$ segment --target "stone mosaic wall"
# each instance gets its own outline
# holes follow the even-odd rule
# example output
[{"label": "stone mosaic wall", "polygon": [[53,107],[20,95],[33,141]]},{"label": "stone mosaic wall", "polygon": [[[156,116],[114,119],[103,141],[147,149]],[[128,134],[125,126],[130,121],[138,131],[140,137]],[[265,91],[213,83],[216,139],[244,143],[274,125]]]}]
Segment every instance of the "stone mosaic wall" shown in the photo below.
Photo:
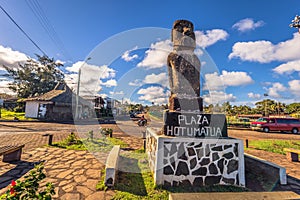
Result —
[{"label": "stone mosaic wall", "polygon": [[220,184],[240,185],[239,180],[239,175],[238,170],[239,166],[238,151],[238,143],[228,144],[207,144],[204,142],[164,142],[163,149],[164,154],[163,159],[163,175],[164,185],[174,185],[178,186],[183,185],[189,185],[198,186]]},{"label": "stone mosaic wall", "polygon": [[235,139],[212,139],[178,138],[169,137],[160,135],[161,136],[156,135],[154,131],[148,130],[147,131],[146,147],[149,159],[150,167],[154,174],[155,183],[159,185],[172,186],[198,186],[219,184],[245,186],[244,166],[243,141]]}]

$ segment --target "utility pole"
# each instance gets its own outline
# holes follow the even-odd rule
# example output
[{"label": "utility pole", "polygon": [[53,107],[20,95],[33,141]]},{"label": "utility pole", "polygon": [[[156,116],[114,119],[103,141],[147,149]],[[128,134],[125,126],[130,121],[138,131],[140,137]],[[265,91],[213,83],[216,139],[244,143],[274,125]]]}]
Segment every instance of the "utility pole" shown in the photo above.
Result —
[{"label": "utility pole", "polygon": [[75,119],[79,119],[79,109],[78,111],[79,105],[79,93],[80,83],[81,71],[81,67],[78,72],[78,81],[77,85],[76,100],[75,115]]},{"label": "utility pole", "polygon": [[[79,95],[80,87],[81,71],[81,67],[80,67],[78,72],[78,76],[77,89],[76,95],[75,110],[75,119],[79,119],[79,113],[80,115],[78,108],[79,110]],[[87,57],[89,58],[85,59],[83,65],[87,62],[86,61],[90,60],[91,58],[92,57]]]},{"label": "utility pole", "polygon": [[[264,115],[267,116],[267,99],[265,99],[264,106]],[[269,95],[266,93],[263,95],[266,97]]]}]

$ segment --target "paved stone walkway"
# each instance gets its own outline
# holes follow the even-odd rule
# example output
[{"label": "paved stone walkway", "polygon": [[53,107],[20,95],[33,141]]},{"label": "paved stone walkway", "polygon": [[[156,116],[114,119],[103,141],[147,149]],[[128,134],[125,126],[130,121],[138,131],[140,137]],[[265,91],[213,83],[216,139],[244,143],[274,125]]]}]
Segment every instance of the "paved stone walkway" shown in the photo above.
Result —
[{"label": "paved stone walkway", "polygon": [[84,199],[88,200],[105,199],[111,199],[114,194],[113,190],[103,191],[96,191],[96,185],[99,181],[101,176],[101,171],[104,167],[103,163],[96,159],[93,155],[86,151],[78,151],[53,148],[37,148],[34,150],[26,152],[22,155],[22,161],[11,163],[6,163],[0,162],[0,194],[3,194],[6,190],[12,179],[19,178],[33,168],[34,164],[45,160],[45,170],[47,178],[40,184],[43,186],[48,182],[54,183],[56,194],[53,199],[77,200]]}]

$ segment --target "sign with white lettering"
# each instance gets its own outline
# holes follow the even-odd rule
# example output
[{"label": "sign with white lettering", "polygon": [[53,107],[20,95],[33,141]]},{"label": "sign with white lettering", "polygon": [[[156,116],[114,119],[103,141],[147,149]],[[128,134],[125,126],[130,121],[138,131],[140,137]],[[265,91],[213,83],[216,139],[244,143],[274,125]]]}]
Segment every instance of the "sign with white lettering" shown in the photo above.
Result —
[{"label": "sign with white lettering", "polygon": [[227,132],[227,126],[226,119],[225,115],[221,114],[198,114],[194,113],[172,112],[164,112],[164,135],[170,136],[181,137],[198,137],[219,138],[228,137]]}]

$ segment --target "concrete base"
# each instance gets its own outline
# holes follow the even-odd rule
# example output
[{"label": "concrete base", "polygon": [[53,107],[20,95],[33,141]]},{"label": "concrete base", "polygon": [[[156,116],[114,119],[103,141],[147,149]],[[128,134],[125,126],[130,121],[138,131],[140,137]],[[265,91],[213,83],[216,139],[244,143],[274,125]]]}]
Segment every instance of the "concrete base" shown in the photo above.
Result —
[{"label": "concrete base", "polygon": [[269,180],[273,180],[275,183],[278,179],[280,183],[280,184],[284,185],[288,184],[287,183],[286,169],[285,168],[270,162],[254,156],[245,153],[245,163],[246,171],[251,171],[249,172],[253,173],[264,176],[264,177],[268,177]]},{"label": "concrete base", "polygon": [[106,171],[105,178],[105,185],[110,187],[114,185],[116,181],[117,177],[118,167],[119,153],[120,149],[120,145],[115,145],[108,156],[106,163],[105,173]]},{"label": "concrete base", "polygon": [[214,184],[228,185],[245,186],[244,160],[243,141],[231,138],[221,139],[210,139],[174,137],[170,137],[162,135],[157,135],[158,130],[148,128],[146,135],[146,151],[148,155],[150,167],[153,172],[156,185],[173,186],[191,186],[216,185]]},{"label": "concrete base", "polygon": [[239,200],[243,199],[244,200],[255,200],[280,199],[287,199],[285,200],[292,199],[300,199],[300,195],[296,194],[295,192],[287,191],[282,191],[280,192],[226,192],[220,193],[216,192],[210,193],[171,193],[169,196],[169,200],[217,200],[222,199]]}]

